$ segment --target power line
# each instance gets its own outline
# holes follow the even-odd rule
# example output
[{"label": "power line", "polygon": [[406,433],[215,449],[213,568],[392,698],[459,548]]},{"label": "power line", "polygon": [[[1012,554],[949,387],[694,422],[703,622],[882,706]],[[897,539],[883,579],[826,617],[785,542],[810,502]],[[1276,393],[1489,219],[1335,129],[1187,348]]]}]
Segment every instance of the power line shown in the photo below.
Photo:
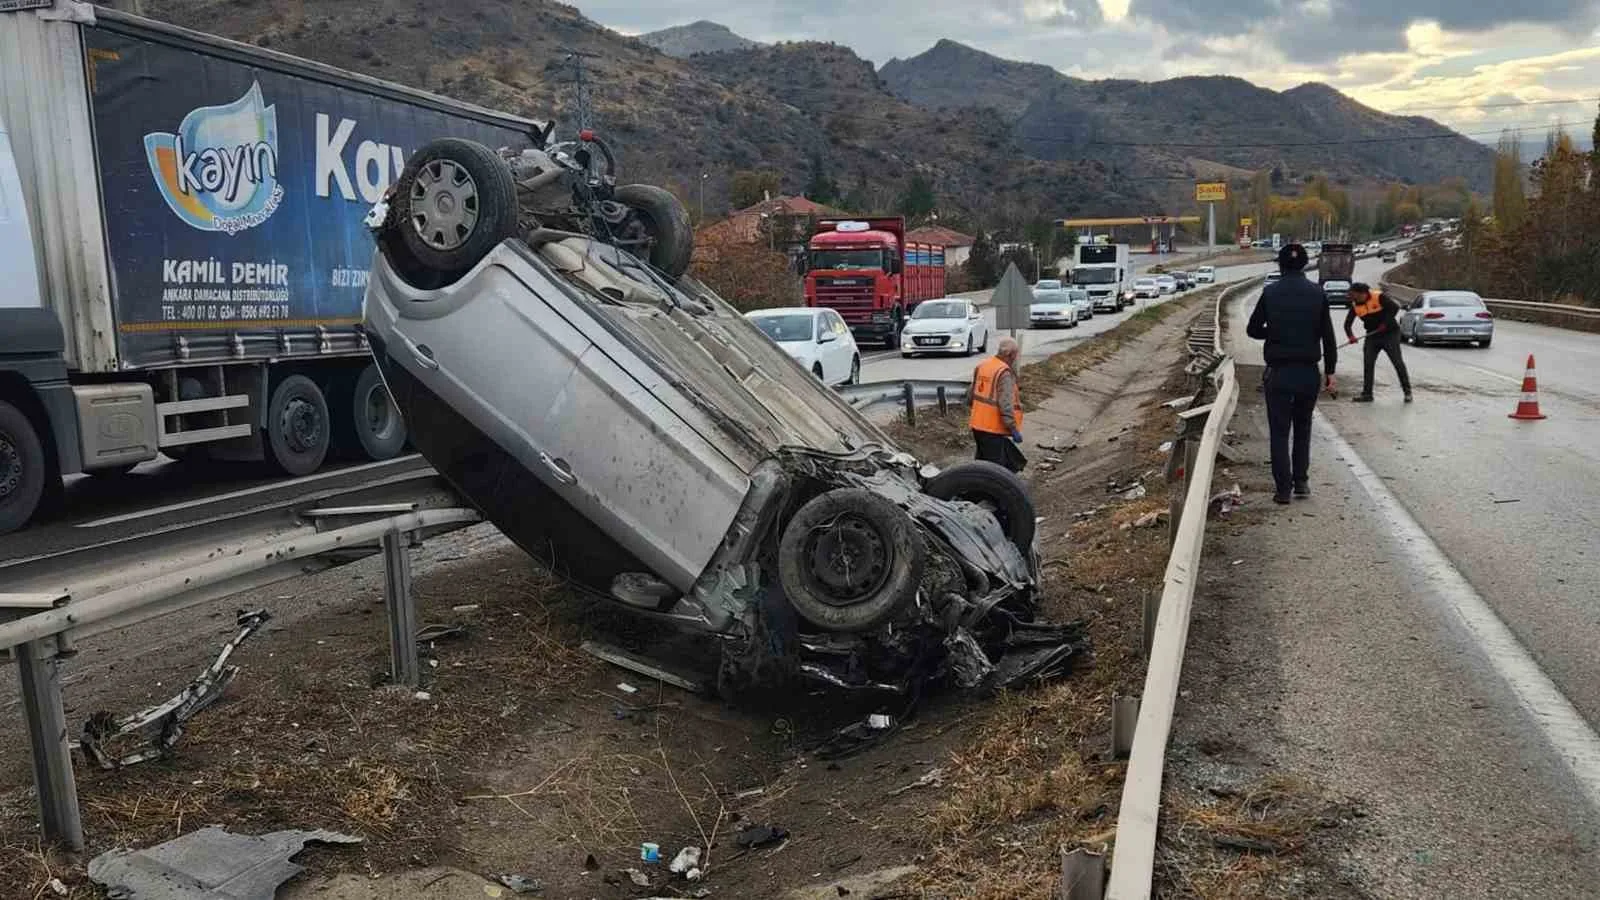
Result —
[{"label": "power line", "polygon": [[1470,103],[1421,106],[1404,106],[1392,111],[1391,114],[1398,115],[1409,112],[1452,109],[1483,109],[1516,108],[1541,105],[1561,105],[1587,103],[1600,101],[1600,97],[1580,97],[1565,99],[1522,100],[1513,102],[1491,103]]}]

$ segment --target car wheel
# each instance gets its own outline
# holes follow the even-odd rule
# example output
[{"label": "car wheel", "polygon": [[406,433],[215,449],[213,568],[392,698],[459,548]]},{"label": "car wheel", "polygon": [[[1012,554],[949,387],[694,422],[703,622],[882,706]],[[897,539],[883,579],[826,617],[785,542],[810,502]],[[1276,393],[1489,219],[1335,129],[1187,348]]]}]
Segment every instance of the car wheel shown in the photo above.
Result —
[{"label": "car wheel", "polygon": [[375,364],[368,364],[357,377],[351,390],[347,421],[361,450],[369,460],[378,461],[393,459],[403,451],[408,437],[407,427]]},{"label": "car wheel", "polygon": [[975,352],[975,347],[973,342],[974,338],[973,334],[969,330],[965,344],[965,349],[963,355],[969,357]]},{"label": "car wheel", "polygon": [[0,534],[21,528],[32,518],[44,496],[47,473],[47,463],[43,445],[31,421],[22,411],[8,403],[0,400]]},{"label": "car wheel", "polygon": [[428,143],[411,157],[396,186],[391,221],[410,260],[433,272],[447,283],[460,278],[499,244],[517,233],[519,212],[515,184],[508,166],[494,151],[475,141],[447,138]]},{"label": "car wheel", "polygon": [[823,368],[820,363],[814,363],[812,370],[813,375],[819,380],[824,380],[824,373]]},{"label": "car wheel", "polygon": [[1481,348],[1486,349],[1490,348],[1492,341],[1492,337],[1491,339],[1487,339],[1480,342]]},{"label": "car wheel", "polygon": [[331,442],[329,408],[321,388],[307,376],[295,374],[284,378],[273,391],[269,404],[267,420],[268,460],[285,475],[299,476],[309,474],[322,466]]},{"label": "car wheel", "polygon": [[911,359],[915,356],[913,353],[901,351],[901,355],[902,359]]},{"label": "car wheel", "polygon": [[951,466],[928,481],[923,492],[940,500],[963,500],[983,506],[993,514],[1006,534],[1026,557],[1031,551],[1036,529],[1035,510],[1025,484],[1018,476],[1002,466],[991,462],[975,460]]},{"label": "car wheel", "polygon": [[636,219],[653,242],[649,258],[650,264],[674,281],[687,270],[692,256],[694,233],[685,206],[670,192],[654,185],[634,184],[621,186],[615,193],[615,200],[631,208]]},{"label": "car wheel", "polygon": [[987,353],[987,346],[988,332],[985,330],[983,340],[979,347],[979,353]]},{"label": "car wheel", "polygon": [[847,383],[851,385],[856,385],[860,383],[860,370],[861,364],[860,357],[857,355],[852,357],[850,373]]},{"label": "car wheel", "polygon": [[926,547],[908,514],[888,499],[865,489],[847,488],[825,492],[804,504],[786,524],[778,546],[779,580],[792,606],[810,622],[828,631],[853,632],[872,629],[892,619],[910,604],[917,594],[926,561]]}]

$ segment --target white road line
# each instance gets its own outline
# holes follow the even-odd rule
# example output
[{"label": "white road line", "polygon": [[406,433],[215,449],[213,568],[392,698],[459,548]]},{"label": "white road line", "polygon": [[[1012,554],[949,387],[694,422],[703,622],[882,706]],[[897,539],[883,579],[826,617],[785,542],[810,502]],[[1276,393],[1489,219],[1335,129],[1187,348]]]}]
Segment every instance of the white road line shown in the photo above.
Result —
[{"label": "white road line", "polygon": [[78,523],[73,527],[82,528],[96,528],[148,518],[211,504],[309,484],[387,466],[396,466],[408,461],[415,461],[418,457],[413,453],[396,459],[372,462],[271,483],[223,494],[209,496],[179,503]]},{"label": "white road line", "polygon": [[1315,430],[1342,456],[1396,539],[1405,546],[1408,557],[1426,577],[1430,598],[1440,603],[1464,625],[1487,660],[1573,776],[1591,807],[1600,811],[1600,739],[1504,623],[1417,522],[1320,411],[1315,416]]}]

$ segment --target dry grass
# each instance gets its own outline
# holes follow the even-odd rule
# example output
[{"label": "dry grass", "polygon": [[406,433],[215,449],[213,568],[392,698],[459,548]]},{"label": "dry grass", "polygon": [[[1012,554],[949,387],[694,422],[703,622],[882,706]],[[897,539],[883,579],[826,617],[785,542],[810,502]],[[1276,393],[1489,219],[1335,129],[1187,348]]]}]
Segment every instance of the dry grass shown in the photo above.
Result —
[{"label": "dry grass", "polygon": [[1158,879],[1173,896],[1203,898],[1269,898],[1304,895],[1305,887],[1296,877],[1305,862],[1297,857],[1314,850],[1319,833],[1342,824],[1354,813],[1350,805],[1306,781],[1278,774],[1238,790],[1216,791],[1201,798],[1178,796],[1171,791],[1163,806],[1163,853],[1158,862]]}]

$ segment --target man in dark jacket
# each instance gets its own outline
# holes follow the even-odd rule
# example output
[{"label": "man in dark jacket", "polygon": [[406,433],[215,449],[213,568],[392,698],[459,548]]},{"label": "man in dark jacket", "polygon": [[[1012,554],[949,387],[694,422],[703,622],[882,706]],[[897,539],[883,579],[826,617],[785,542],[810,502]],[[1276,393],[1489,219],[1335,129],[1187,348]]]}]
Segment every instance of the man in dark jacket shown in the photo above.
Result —
[{"label": "man in dark jacket", "polygon": [[[1265,391],[1270,435],[1271,464],[1275,485],[1274,502],[1288,504],[1292,495],[1306,498],[1310,493],[1308,477],[1312,417],[1320,388],[1334,391],[1337,343],[1323,292],[1303,275],[1308,259],[1304,246],[1290,243],[1282,248],[1277,258],[1282,278],[1265,287],[1247,325],[1248,336],[1265,341],[1264,358],[1268,368]],[[1319,358],[1325,367],[1319,372]]]},{"label": "man in dark jacket", "polygon": [[1365,344],[1363,348],[1363,386],[1361,394],[1352,399],[1356,402],[1367,403],[1373,402],[1373,383],[1376,359],[1380,353],[1386,353],[1394,366],[1404,394],[1404,402],[1411,403],[1413,398],[1408,372],[1401,355],[1401,344],[1398,323],[1399,305],[1386,295],[1371,290],[1367,284],[1358,282],[1351,286],[1349,293],[1350,305],[1344,324],[1344,331],[1350,343],[1356,342],[1352,327],[1358,317],[1362,320],[1365,330]]}]

